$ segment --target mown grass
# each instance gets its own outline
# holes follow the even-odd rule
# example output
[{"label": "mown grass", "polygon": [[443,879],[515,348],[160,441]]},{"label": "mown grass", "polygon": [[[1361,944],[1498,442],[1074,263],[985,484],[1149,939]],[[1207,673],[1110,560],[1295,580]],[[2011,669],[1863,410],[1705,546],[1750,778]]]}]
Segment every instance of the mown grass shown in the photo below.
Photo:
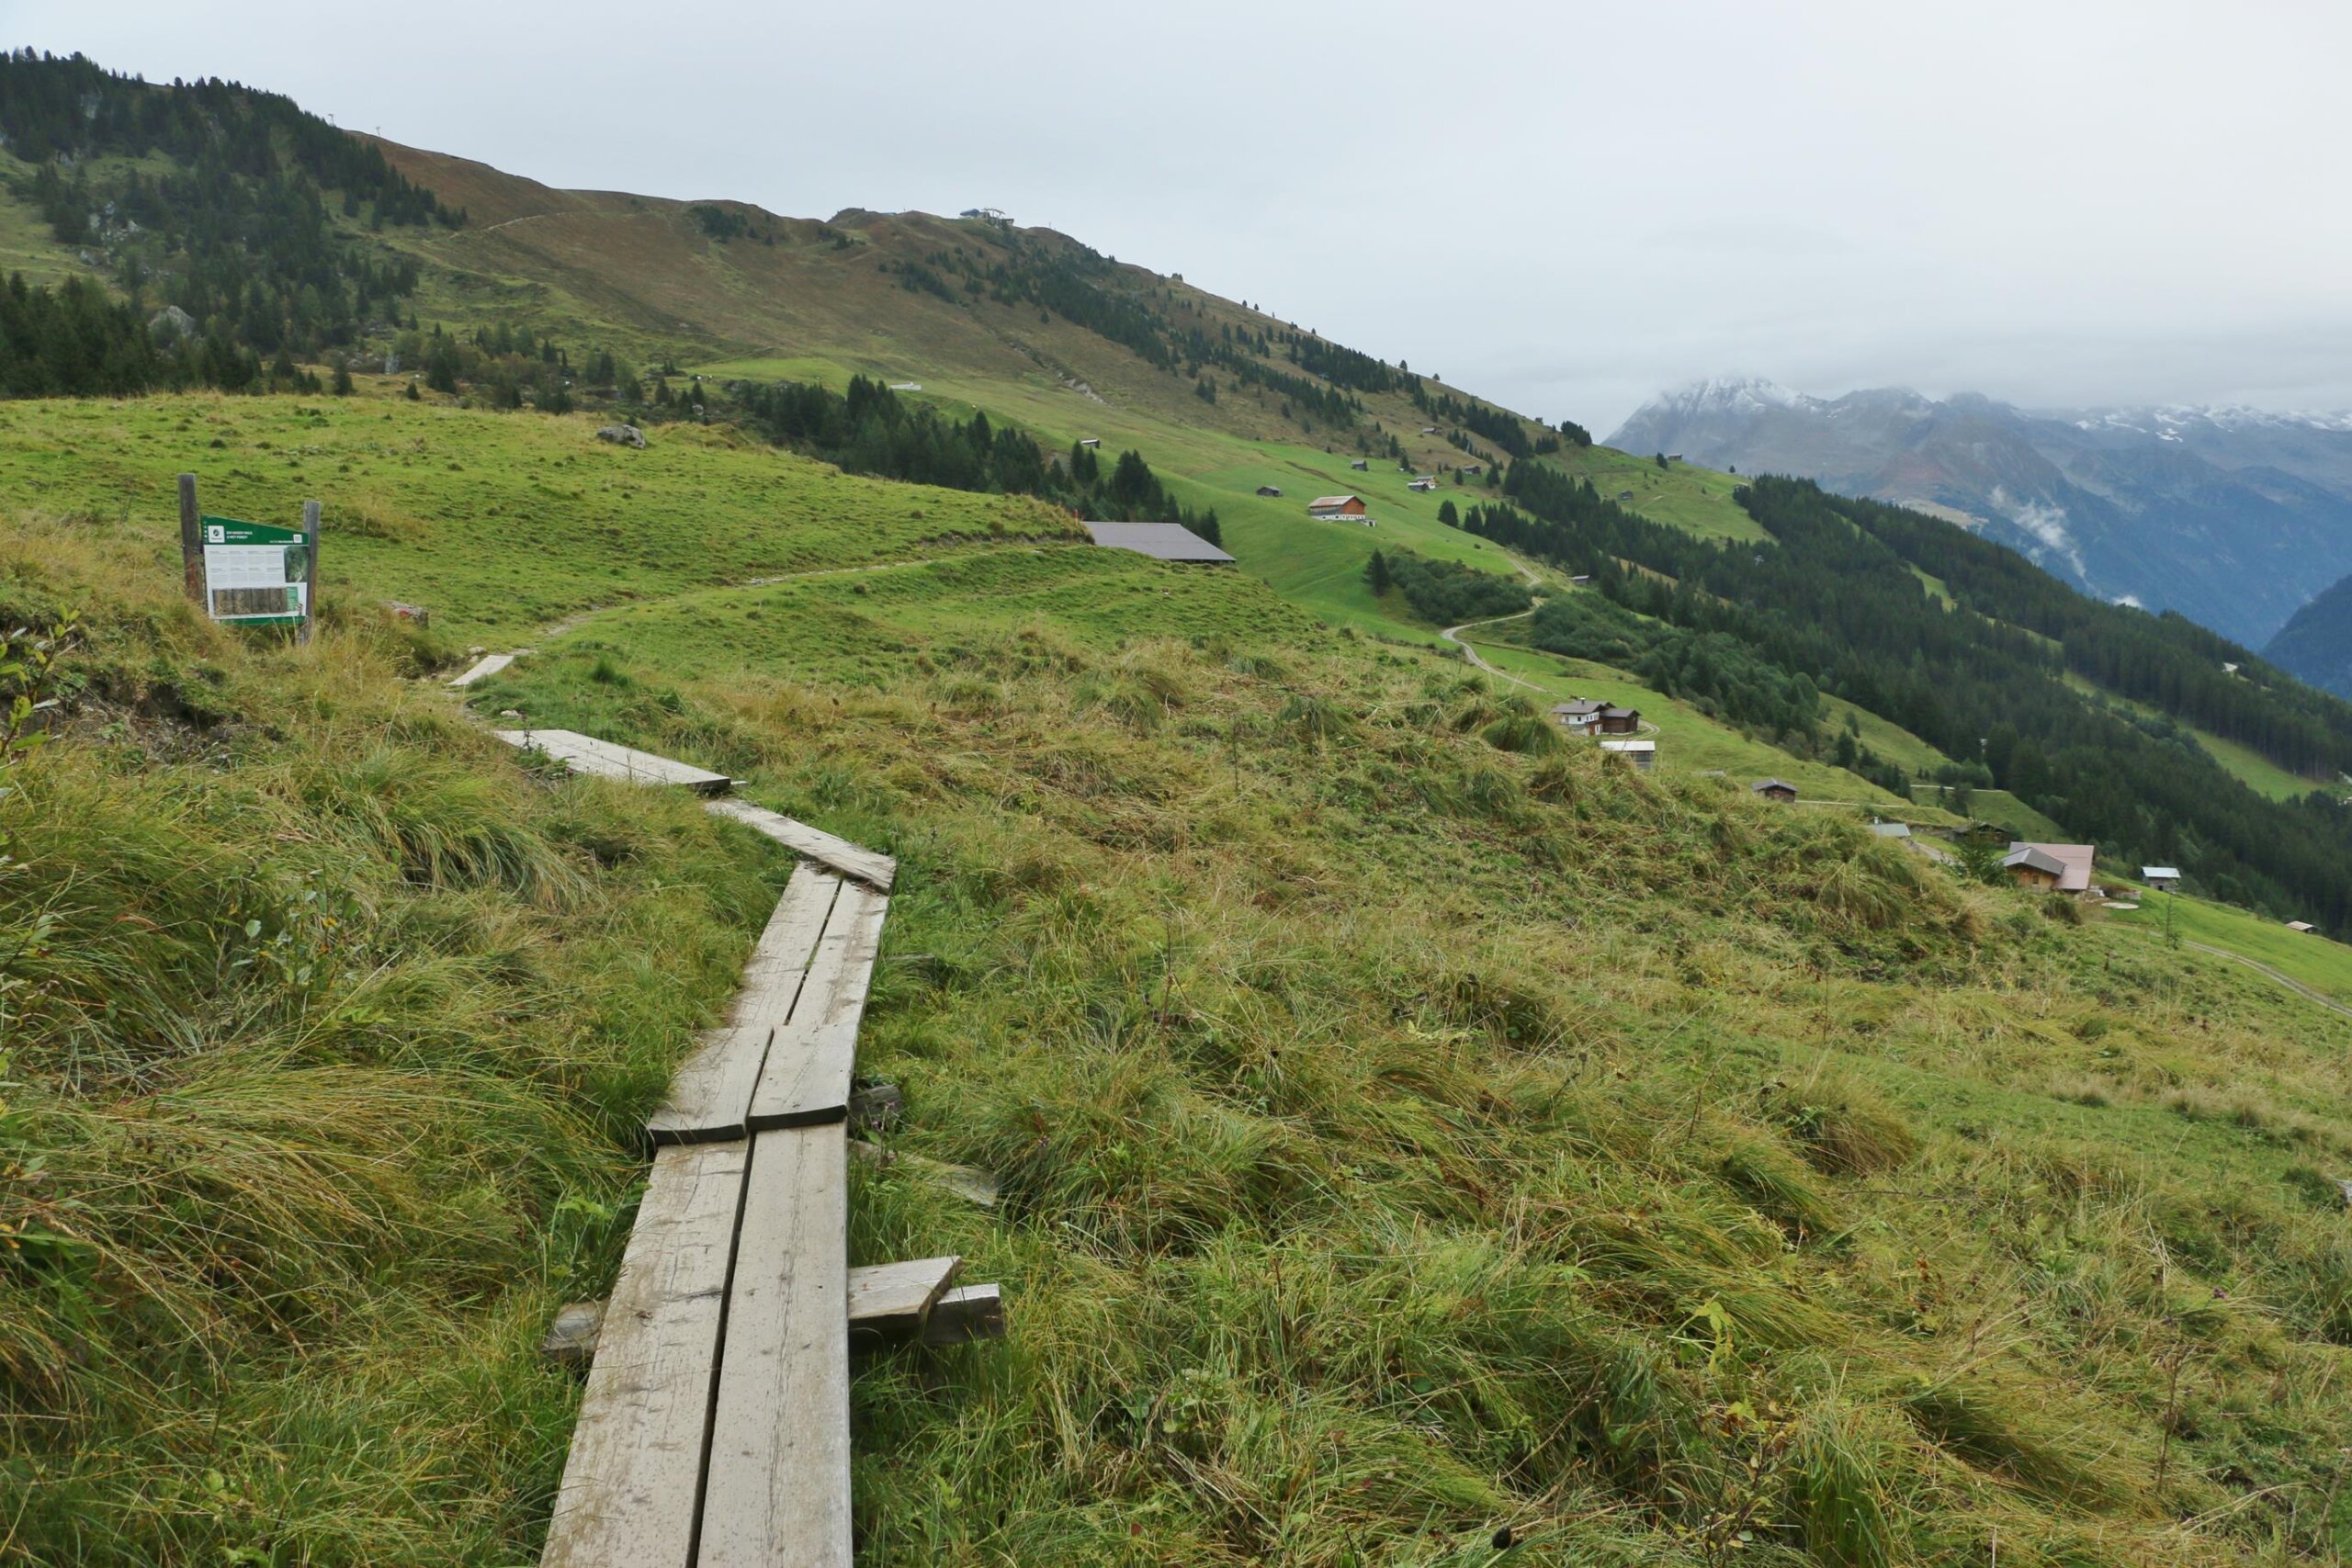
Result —
[{"label": "mown grass", "polygon": [[2053,923],[2030,897],[1964,886],[1833,814],[1778,811],[1712,780],[1630,776],[1578,748],[1523,755],[1480,738],[1517,699],[1439,660],[1272,619],[1244,637],[1211,617],[1221,579],[1139,562],[1051,589],[1055,558],[749,592],[752,627],[718,628],[706,601],[591,622],[479,696],[728,769],[759,799],[897,853],[902,867],[861,1068],[906,1090],[906,1147],[997,1172],[1006,1204],[976,1211],[905,1165],[862,1175],[852,1220],[858,1261],[955,1250],[1011,1292],[1014,1333],[1001,1347],[866,1365],[855,1386],[861,1559],[873,1562],[1495,1562],[1498,1529],[1532,1562],[1984,1562],[2099,1563],[2324,1560],[2348,1540],[2335,1449],[2345,1314],[2339,1205],[2321,1174],[2338,1155],[2340,1029],[2307,1005],[2105,928]]},{"label": "mown grass", "polygon": [[529,1559],[558,1478],[575,1391],[536,1350],[554,1304],[603,1285],[626,1235],[637,1125],[694,1030],[716,1015],[773,896],[770,864],[684,805],[533,779],[443,699],[402,686],[418,652],[390,626],[345,616],[308,649],[221,635],[142,581],[144,550],[19,521],[0,533],[0,617],[13,627],[83,609],[55,739],[0,774],[0,1561],[48,1563],[514,1562]]},{"label": "mown grass", "polygon": [[2171,936],[2220,947],[2244,955],[2346,1002],[2352,1002],[2352,948],[2317,933],[2295,933],[2278,921],[2240,908],[2179,894],[2142,894],[2139,909],[2110,911],[2113,921],[2161,940]]},{"label": "mown grass", "polygon": [[195,471],[205,512],[264,522],[298,520],[304,499],[322,500],[322,595],[353,606],[396,600],[423,606],[451,641],[495,636],[519,643],[549,621],[614,603],[747,579],[937,555],[1005,539],[1068,540],[1068,517],[1028,499],[926,490],[858,479],[719,428],[660,426],[641,451],[596,441],[591,416],[500,415],[388,398],[236,398],[194,395],[124,401],[47,401],[0,406],[0,500],[45,514],[121,525],[170,555],[146,570],[176,572],[175,472]]}]

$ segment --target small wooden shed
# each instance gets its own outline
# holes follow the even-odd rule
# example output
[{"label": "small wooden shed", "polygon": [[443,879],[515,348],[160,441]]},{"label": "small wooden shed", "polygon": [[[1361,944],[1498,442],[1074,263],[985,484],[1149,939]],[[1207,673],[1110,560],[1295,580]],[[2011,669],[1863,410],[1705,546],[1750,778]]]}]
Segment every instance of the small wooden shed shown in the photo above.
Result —
[{"label": "small wooden shed", "polygon": [[2001,864],[2019,886],[2047,890],[2056,890],[2068,869],[2065,863],[2038,846],[2024,845],[2006,856]]},{"label": "small wooden shed", "polygon": [[1758,781],[1751,785],[1751,792],[1763,798],[1778,801],[1794,801],[1799,797],[1795,785],[1774,777]]}]

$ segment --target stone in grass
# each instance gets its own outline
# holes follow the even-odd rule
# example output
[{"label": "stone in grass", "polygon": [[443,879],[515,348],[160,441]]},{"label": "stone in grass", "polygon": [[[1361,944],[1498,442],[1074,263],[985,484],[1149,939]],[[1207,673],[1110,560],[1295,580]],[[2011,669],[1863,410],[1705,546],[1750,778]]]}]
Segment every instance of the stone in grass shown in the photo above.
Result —
[{"label": "stone in grass", "polygon": [[569,1303],[560,1311],[542,1344],[542,1352],[559,1363],[576,1371],[584,1371],[593,1360],[605,1308],[604,1301]]},{"label": "stone in grass", "polygon": [[904,1114],[903,1095],[897,1086],[888,1083],[870,1083],[854,1089],[848,1106],[848,1117],[852,1131],[887,1134],[897,1127]]},{"label": "stone in grass", "polygon": [[601,427],[595,432],[596,439],[638,448],[644,448],[648,444],[641,430],[632,424],[617,423]]}]

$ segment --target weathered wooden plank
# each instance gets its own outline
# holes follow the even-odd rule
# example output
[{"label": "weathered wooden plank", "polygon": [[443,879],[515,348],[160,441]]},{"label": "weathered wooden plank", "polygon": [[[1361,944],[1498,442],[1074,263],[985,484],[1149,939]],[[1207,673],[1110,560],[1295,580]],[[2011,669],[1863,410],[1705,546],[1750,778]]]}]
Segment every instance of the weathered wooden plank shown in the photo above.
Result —
[{"label": "weathered wooden plank", "polygon": [[572,771],[647,785],[678,786],[707,794],[722,793],[733,785],[729,776],[579,733],[561,729],[493,730],[498,738],[524,750],[537,750],[564,762]]},{"label": "weathered wooden plank", "polygon": [[887,892],[895,878],[895,862],[891,857],[865,849],[770,810],[739,800],[711,802],[707,809],[747,825],[805,856],[853,878]]},{"label": "weathered wooden plank", "polygon": [[745,1188],[749,1145],[740,1142],[658,1151],[604,1322],[543,1555],[544,1568],[609,1568],[617,1564],[688,1568],[706,1451],[725,1286]]},{"label": "weathered wooden plank", "polygon": [[771,1040],[773,1027],[763,1024],[751,1027],[725,1027],[700,1032],[695,1050],[673,1075],[665,1102],[648,1118],[647,1133],[654,1146],[740,1140],[749,1134],[748,1111]]},{"label": "weathered wooden plank", "polygon": [[511,653],[496,653],[484,656],[466,671],[447,682],[451,688],[465,688],[498,673],[513,663],[515,656]]},{"label": "weathered wooden plank", "polygon": [[868,887],[844,886],[831,910],[790,1020],[775,1032],[750,1109],[748,1123],[754,1131],[845,1119],[854,1064],[856,1034],[866,1000],[888,900]]},{"label": "weathered wooden plank", "polygon": [[754,1138],[724,1339],[697,1558],[700,1568],[847,1568],[851,1561],[849,1455],[845,1128],[837,1122],[758,1134]]},{"label": "weathered wooden plank", "polygon": [[905,1338],[919,1335],[933,1307],[948,1288],[961,1267],[961,1258],[950,1256],[850,1269],[847,1286],[847,1314],[853,1342]]},{"label": "weathered wooden plank", "polygon": [[1007,1331],[1001,1286],[991,1283],[954,1288],[945,1292],[932,1309],[925,1321],[922,1337],[923,1345],[938,1348],[986,1338],[1002,1338]]},{"label": "weathered wooden plank", "polygon": [[725,1140],[747,1135],[749,1111],[775,1027],[790,1016],[829,913],[842,885],[840,878],[808,866],[797,867],[748,963],[726,1027],[703,1033],[697,1049],[674,1074],[664,1104],[648,1121],[648,1133],[656,1145]]},{"label": "weathered wooden plank", "polygon": [[[994,1285],[956,1292],[948,1289],[961,1266],[961,1258],[948,1257],[849,1269],[847,1276],[846,1312],[853,1349],[860,1347],[861,1337],[887,1344],[921,1337],[932,1314],[953,1298],[952,1313],[969,1318],[983,1301],[991,1304],[981,1310],[994,1313],[996,1325],[993,1334],[983,1325],[975,1337],[1000,1337],[1003,1328]],[[594,1358],[608,1303],[601,1300],[569,1303],[560,1310],[541,1345],[542,1353],[561,1364],[586,1367]]]},{"label": "weathered wooden plank", "polygon": [[729,1022],[740,1027],[782,1024],[790,1017],[829,915],[843,885],[840,877],[812,866],[800,864],[795,870],[744,970],[741,984],[730,1010]]}]

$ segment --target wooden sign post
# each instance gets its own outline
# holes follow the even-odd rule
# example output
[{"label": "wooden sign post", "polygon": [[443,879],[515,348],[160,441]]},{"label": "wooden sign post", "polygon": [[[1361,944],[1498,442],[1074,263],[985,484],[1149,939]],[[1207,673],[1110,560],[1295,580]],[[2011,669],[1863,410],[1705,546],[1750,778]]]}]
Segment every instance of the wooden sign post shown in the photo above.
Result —
[{"label": "wooden sign post", "polygon": [[188,599],[201,606],[206,603],[200,515],[198,505],[196,475],[183,471],[177,478],[177,486],[184,575],[184,590]]},{"label": "wooden sign post", "polygon": [[316,500],[303,502],[303,532],[307,541],[303,601],[304,615],[300,626],[299,640],[305,645],[311,640],[317,615],[317,595],[318,566],[322,506]]},{"label": "wooden sign post", "polygon": [[315,620],[322,506],[316,500],[304,502],[300,530],[203,515],[198,508],[195,475],[182,472],[177,482],[185,592],[214,622],[292,626],[299,643],[311,642]]}]

